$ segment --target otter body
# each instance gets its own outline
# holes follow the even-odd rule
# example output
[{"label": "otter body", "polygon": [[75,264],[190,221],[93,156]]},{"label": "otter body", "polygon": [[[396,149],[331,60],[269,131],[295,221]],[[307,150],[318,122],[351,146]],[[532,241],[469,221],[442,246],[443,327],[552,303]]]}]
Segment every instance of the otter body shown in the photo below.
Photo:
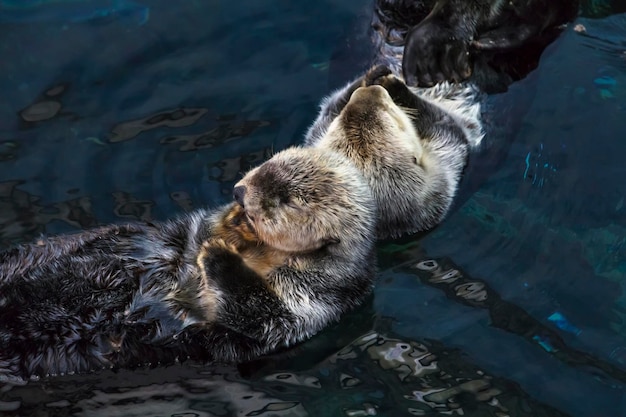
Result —
[{"label": "otter body", "polygon": [[[0,255],[0,381],[102,369],[164,364],[189,358],[205,361],[241,362],[306,339],[339,317],[344,312],[359,304],[371,291],[374,273],[373,253],[375,206],[368,186],[357,170],[332,152],[291,149],[275,155],[272,161],[243,178],[255,200],[250,202],[255,217],[235,203],[213,210],[200,210],[177,219],[154,225],[140,224],[109,226],[68,236],[53,237],[13,248]],[[311,177],[326,178],[329,182],[319,188],[306,180]],[[339,194],[346,196],[340,202],[334,197]]]},{"label": "otter body", "polygon": [[[560,30],[560,24],[575,16],[577,2],[568,0],[538,4],[533,0],[523,7],[496,0],[465,1],[457,0],[420,1],[410,0],[378,0],[373,14],[372,27],[372,47],[375,51],[371,70],[357,77],[322,101],[318,116],[306,134],[305,144],[316,148],[331,149],[344,155],[359,168],[371,186],[378,208],[377,234],[379,238],[390,238],[431,229],[442,221],[450,209],[470,153],[479,148],[484,135],[481,118],[481,103],[486,92],[500,91],[533,68],[533,61]],[[511,54],[521,53],[530,48],[535,54],[531,57],[524,55],[526,62],[511,59]],[[528,29],[517,38],[508,32],[524,28]],[[494,64],[493,58],[502,56],[507,58]],[[474,44],[483,49],[469,51]],[[408,85],[417,83],[419,77],[420,87]],[[546,9],[545,13],[532,12]]]},{"label": "otter body", "polygon": [[429,229],[441,222],[450,208],[471,148],[479,145],[483,137],[478,96],[479,92],[473,85],[443,83],[429,89],[410,88],[386,66],[379,66],[333,94],[322,103],[320,114],[309,130],[305,140],[308,146],[341,152],[358,167],[369,182],[378,206],[377,237],[392,238]]}]

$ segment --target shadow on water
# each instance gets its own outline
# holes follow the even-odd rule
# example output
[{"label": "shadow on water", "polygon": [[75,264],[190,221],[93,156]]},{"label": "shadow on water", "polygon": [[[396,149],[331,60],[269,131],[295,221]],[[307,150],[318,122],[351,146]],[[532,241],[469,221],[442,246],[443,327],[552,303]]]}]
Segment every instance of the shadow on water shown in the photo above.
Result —
[{"label": "shadow on water", "polygon": [[[626,413],[626,291],[626,218],[623,153],[626,82],[626,14],[612,14],[599,2],[586,2],[582,16],[545,53],[536,72],[487,101],[485,114],[489,147],[471,160],[453,214],[432,233],[380,244],[380,278],[371,302],[313,339],[292,350],[236,368],[185,363],[171,367],[50,378],[20,386],[0,386],[0,414],[37,416],[102,415],[224,416],[229,415],[305,416],[427,415],[506,416],[613,416]],[[264,3],[180,2],[174,8],[169,1],[0,0],[1,51],[3,58],[0,111],[0,245],[4,247],[46,233],[60,233],[112,222],[163,219],[197,207],[217,205],[231,199],[231,187],[244,171],[300,140],[324,94],[362,70],[369,57],[367,33],[369,2]]]}]

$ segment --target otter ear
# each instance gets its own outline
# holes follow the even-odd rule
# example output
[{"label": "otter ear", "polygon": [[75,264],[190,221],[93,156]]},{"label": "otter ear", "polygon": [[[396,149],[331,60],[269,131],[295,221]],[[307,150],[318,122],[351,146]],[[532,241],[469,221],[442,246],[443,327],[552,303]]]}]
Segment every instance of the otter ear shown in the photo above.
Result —
[{"label": "otter ear", "polygon": [[323,240],[323,246],[327,246],[329,245],[336,244],[340,243],[340,239],[335,237],[330,237]]}]

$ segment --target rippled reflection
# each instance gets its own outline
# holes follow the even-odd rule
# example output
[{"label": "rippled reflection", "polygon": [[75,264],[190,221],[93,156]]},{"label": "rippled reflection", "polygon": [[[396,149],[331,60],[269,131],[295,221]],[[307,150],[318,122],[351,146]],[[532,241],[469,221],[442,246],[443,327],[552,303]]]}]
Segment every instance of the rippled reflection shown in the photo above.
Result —
[{"label": "rippled reflection", "polygon": [[113,143],[126,141],[134,138],[138,135],[143,132],[162,127],[168,127],[173,128],[190,126],[195,123],[207,113],[208,109],[196,108],[179,108],[170,110],[151,115],[144,118],[120,123],[113,128],[112,134],[109,140]]},{"label": "rippled reflection", "polygon": [[10,245],[17,239],[33,239],[43,233],[50,222],[55,221],[61,221],[77,229],[93,227],[97,222],[92,212],[91,203],[89,197],[80,197],[58,202],[48,205],[41,204],[40,198],[19,188],[23,182],[22,180],[0,182],[0,245],[5,247]]},{"label": "rippled reflection", "polygon": [[58,115],[58,114],[62,108],[62,102],[60,101],[60,97],[65,91],[68,86],[62,84],[53,87],[44,92],[41,98],[32,104],[20,111],[19,114],[24,122],[37,122],[51,119]]},{"label": "rippled reflection", "polygon": [[149,416],[221,416],[238,415],[261,416],[314,416],[423,415],[446,414],[482,417],[487,416],[563,416],[565,415],[532,399],[510,381],[490,375],[463,359],[461,354],[432,341],[421,342],[393,337],[370,331],[308,369],[301,371],[280,370],[280,365],[293,367],[295,358],[282,363],[271,361],[248,378],[243,378],[235,368],[214,366],[208,367],[184,365],[158,370],[119,371],[116,375],[106,371],[98,375],[56,378],[15,387],[5,392],[0,408],[10,415],[14,412],[35,416],[58,416],[71,414],[77,416]]},{"label": "rippled reflection", "polygon": [[206,148],[211,148],[219,144],[225,143],[234,139],[249,135],[254,132],[257,128],[267,126],[271,123],[268,121],[253,121],[245,121],[239,124],[232,124],[222,123],[217,127],[203,133],[192,135],[173,136],[161,139],[161,143],[168,144],[177,144],[180,151],[193,151]]}]

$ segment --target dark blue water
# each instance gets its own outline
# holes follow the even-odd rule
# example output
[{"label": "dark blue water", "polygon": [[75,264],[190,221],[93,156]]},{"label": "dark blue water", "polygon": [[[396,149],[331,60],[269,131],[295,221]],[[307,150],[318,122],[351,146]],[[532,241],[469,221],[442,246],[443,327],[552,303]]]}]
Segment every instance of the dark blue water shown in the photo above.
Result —
[{"label": "dark blue water", "polygon": [[[571,28],[545,52],[538,69],[506,93],[489,99],[487,117],[491,150],[473,159],[453,214],[431,234],[380,244],[380,277],[371,302],[292,352],[237,368],[190,365],[55,378],[0,389],[0,414],[32,416],[225,416],[229,415],[300,416],[434,415],[495,416],[626,416],[626,409],[626,143],[626,15],[591,9],[575,23],[585,27]],[[241,174],[274,152],[300,142],[321,98],[334,87],[361,70],[368,55],[351,42],[366,22],[370,1],[266,2],[107,0],[5,0],[0,2],[0,241],[2,247],[46,233],[61,233],[104,223],[167,218],[193,208],[220,204],[231,199],[231,187]]]}]

